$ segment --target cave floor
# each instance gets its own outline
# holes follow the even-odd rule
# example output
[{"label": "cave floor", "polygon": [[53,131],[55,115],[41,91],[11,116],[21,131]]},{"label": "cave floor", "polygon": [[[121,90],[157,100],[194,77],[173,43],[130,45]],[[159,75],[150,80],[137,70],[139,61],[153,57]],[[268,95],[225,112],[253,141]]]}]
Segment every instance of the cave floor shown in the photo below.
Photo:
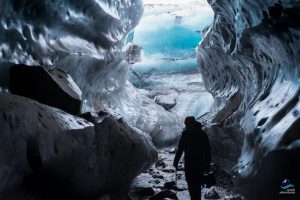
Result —
[{"label": "cave floor", "polygon": [[[165,149],[159,150],[159,158],[157,163],[150,169],[146,172],[139,175],[133,182],[132,188],[143,188],[152,187],[156,193],[168,188],[164,186],[167,182],[175,181],[175,173],[174,168],[172,165],[175,154],[175,148]],[[231,176],[227,174],[222,170],[218,167],[214,165],[212,168],[215,174],[217,180],[217,184],[209,189],[205,188],[202,189],[202,199],[206,199],[207,195],[212,193],[212,189],[218,194],[219,198],[212,198],[212,195],[210,199],[235,200],[241,200],[245,199],[239,192],[237,188],[233,184]],[[179,200],[186,200],[190,199],[184,174],[183,167],[183,163],[184,162],[180,161],[178,170],[177,175],[177,191],[170,189],[176,193]],[[140,198],[141,199],[147,199],[150,197]]]}]

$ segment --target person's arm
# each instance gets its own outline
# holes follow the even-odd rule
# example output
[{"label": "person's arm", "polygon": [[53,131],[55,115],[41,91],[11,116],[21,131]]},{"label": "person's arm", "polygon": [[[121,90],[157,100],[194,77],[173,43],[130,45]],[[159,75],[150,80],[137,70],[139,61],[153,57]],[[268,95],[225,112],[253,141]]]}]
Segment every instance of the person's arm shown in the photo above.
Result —
[{"label": "person's arm", "polygon": [[184,132],[183,132],[179,142],[176,154],[174,160],[173,165],[176,169],[178,168],[178,164],[183,153],[184,149],[184,134],[185,136]]},{"label": "person's arm", "polygon": [[209,139],[206,133],[204,133],[205,142],[204,145],[205,143],[204,154],[204,170],[205,172],[209,172],[210,171],[211,155],[211,149]]}]

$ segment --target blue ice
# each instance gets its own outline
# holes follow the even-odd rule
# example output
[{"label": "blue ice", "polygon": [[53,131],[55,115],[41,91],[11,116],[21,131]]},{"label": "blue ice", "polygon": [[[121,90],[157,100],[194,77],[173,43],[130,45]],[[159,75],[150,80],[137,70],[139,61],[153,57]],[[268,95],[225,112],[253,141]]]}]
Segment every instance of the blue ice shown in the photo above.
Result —
[{"label": "blue ice", "polygon": [[129,34],[125,42],[130,42],[137,44],[143,48],[141,61],[131,66],[131,72],[129,76],[129,81],[136,87],[149,92],[150,96],[167,96],[176,100],[176,105],[169,111],[183,117],[189,115],[200,116],[208,111],[213,104],[214,100],[210,93],[205,90],[201,75],[198,68],[195,49],[202,38],[202,30],[210,25],[213,19],[214,14],[208,4],[203,1],[199,1],[198,3],[162,6],[158,5],[145,6],[145,13],[139,24],[134,31]]},{"label": "blue ice", "polygon": [[177,72],[184,72],[197,69],[197,64],[195,54],[195,49],[202,38],[201,31],[210,25],[213,19],[213,12],[208,4],[203,4],[202,1],[197,2],[199,3],[162,6],[156,5],[149,6],[145,5],[145,12],[139,24],[134,31],[129,34],[126,40],[128,42],[132,42],[139,45],[143,48],[143,53],[142,62],[132,66],[132,70],[139,73],[151,73],[155,72],[160,73],[164,73],[168,72],[172,73]]}]

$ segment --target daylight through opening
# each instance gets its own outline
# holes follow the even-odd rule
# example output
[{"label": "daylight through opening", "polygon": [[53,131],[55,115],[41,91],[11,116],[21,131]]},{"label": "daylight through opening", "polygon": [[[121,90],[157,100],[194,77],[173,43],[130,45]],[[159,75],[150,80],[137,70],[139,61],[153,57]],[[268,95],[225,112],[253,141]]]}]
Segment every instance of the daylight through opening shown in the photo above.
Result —
[{"label": "daylight through opening", "polygon": [[207,112],[213,103],[213,98],[211,94],[206,91],[202,79],[197,62],[196,53],[195,49],[206,31],[212,23],[214,14],[209,4],[204,0],[144,0],[144,13],[140,22],[134,30],[128,34],[126,41],[130,61],[131,65],[129,76],[129,81],[144,94],[150,98],[154,99],[156,103],[162,106],[167,110],[175,113],[182,117],[190,115],[198,117]]}]

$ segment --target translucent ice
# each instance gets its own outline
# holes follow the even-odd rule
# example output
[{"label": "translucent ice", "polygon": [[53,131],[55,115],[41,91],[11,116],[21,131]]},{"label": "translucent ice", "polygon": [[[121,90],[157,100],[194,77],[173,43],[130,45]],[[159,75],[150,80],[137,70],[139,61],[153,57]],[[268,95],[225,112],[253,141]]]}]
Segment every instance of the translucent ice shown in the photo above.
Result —
[{"label": "translucent ice", "polygon": [[145,1],[145,11],[140,23],[128,37],[134,43],[139,45],[143,48],[143,52],[141,62],[132,65],[129,80],[137,87],[141,89],[145,89],[150,92],[149,97],[155,99],[160,98],[171,98],[177,103],[170,111],[182,117],[189,115],[200,116],[207,112],[212,105],[214,101],[211,95],[205,90],[201,75],[199,72],[195,55],[195,48],[202,38],[203,29],[211,24],[213,17],[213,13],[208,4],[204,1],[160,1],[162,2]]}]

